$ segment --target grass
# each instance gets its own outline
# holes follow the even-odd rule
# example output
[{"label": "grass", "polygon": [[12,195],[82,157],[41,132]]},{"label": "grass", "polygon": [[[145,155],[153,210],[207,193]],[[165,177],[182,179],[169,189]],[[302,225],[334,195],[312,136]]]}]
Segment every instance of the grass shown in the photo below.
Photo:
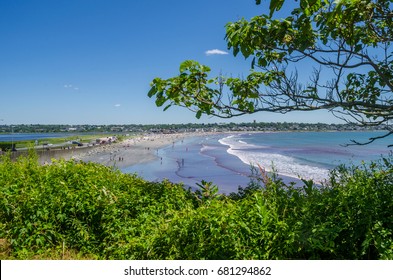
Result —
[{"label": "grass", "polygon": [[[76,141],[84,143],[89,143],[94,142],[99,138],[103,138],[111,136],[114,136],[114,134],[106,133],[102,133],[104,134],[90,134],[72,135],[65,137],[47,138],[39,139],[38,141],[38,145],[35,147],[41,147],[44,145],[52,144],[53,145],[62,145],[64,146],[73,145],[68,142],[75,141]],[[23,140],[21,141],[14,141],[16,149],[25,149],[31,147],[35,145],[35,140]],[[124,139],[125,136],[115,135],[120,139]],[[134,135],[130,135],[132,136],[128,136],[128,138],[131,138],[136,136]]]}]

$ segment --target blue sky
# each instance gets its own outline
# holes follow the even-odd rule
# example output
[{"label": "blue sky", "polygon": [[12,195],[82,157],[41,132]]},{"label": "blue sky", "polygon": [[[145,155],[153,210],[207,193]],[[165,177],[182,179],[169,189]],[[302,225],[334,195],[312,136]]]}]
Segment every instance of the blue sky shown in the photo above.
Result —
[{"label": "blue sky", "polygon": [[[180,63],[188,59],[196,60],[211,67],[213,75],[219,73],[236,76],[247,75],[250,63],[240,56],[235,58],[230,54],[206,54],[215,49],[228,52],[225,40],[225,23],[243,18],[248,18],[268,11],[266,5],[256,6],[254,0],[205,0],[191,1],[169,0],[163,1],[127,0],[1,0],[0,5],[0,101],[1,107],[0,114],[1,124],[137,124],[223,122],[221,119],[206,117],[197,120],[194,114],[186,109],[173,107],[165,112],[155,106],[154,100],[147,97],[150,83],[154,77],[168,78],[177,74]],[[323,122],[333,122],[338,121],[327,112],[297,113],[284,115],[259,113],[225,121],[236,122],[252,121]]]}]

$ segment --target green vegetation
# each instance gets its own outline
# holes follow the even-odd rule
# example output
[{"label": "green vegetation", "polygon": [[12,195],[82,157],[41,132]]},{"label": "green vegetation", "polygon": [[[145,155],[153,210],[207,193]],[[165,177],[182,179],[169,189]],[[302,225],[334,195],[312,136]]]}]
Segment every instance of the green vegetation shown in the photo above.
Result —
[{"label": "green vegetation", "polygon": [[[269,176],[261,169],[247,187],[227,196],[218,193],[218,187],[209,182],[202,181],[197,192],[184,189],[182,185],[168,182],[148,182],[135,175],[124,174],[117,170],[96,164],[71,161],[55,161],[48,165],[40,165],[33,151],[29,156],[12,161],[9,153],[0,157],[0,258],[5,259],[57,259],[62,258],[85,259],[393,259],[393,155],[383,159],[377,163],[355,167],[342,166],[332,171],[327,186],[317,186],[311,181],[303,181],[303,185],[286,184],[275,175]],[[386,123],[393,118],[392,101],[393,82],[391,38],[393,25],[391,1],[354,0],[350,1],[300,1],[287,15],[282,7],[289,1],[271,0],[268,14],[227,24],[226,40],[234,55],[241,54],[246,58],[251,58],[251,72],[245,79],[220,77],[209,78],[210,68],[189,59],[180,65],[179,75],[168,79],[154,78],[148,96],[155,97],[157,106],[166,105],[164,111],[174,104],[195,111],[198,118],[203,114],[228,118],[239,115],[268,111],[286,113],[292,111],[330,110],[343,120],[367,127],[387,129],[383,138],[393,134],[393,130]],[[307,84],[299,82],[295,64],[301,61],[314,66]],[[79,127],[50,126],[49,131],[108,131],[106,127],[83,126]],[[41,131],[35,126],[2,126],[2,132]],[[127,128],[110,126],[111,131],[139,131],[156,127]],[[158,132],[171,132],[175,125],[157,128]],[[275,18],[279,10],[286,18]],[[253,122],[252,128],[264,130]],[[321,79],[323,75],[331,78],[325,81]],[[301,126],[289,125],[291,130]]]},{"label": "green vegetation", "polygon": [[12,161],[9,154],[0,157],[0,259],[59,259],[63,258],[82,259],[393,259],[393,160],[392,156],[370,165],[356,168],[343,166],[332,172],[328,186],[318,187],[309,181],[304,181],[304,186],[287,185],[274,175],[269,177],[261,170],[240,193],[226,196],[219,194],[216,186],[208,182],[201,182],[199,192],[186,191],[182,185],[167,182],[147,182],[134,175],[124,174],[117,170],[96,164],[71,161],[55,161],[50,165],[39,165],[35,153],[31,152],[29,156]]},{"label": "green vegetation", "polygon": [[[392,0],[304,0],[296,1],[274,0],[267,1],[255,0],[256,4],[263,6],[256,10],[256,15],[248,20],[243,18],[226,24],[225,38],[228,49],[232,51],[234,56],[240,55],[250,60],[250,73],[245,77],[221,76],[212,76],[210,67],[191,60],[180,63],[178,75],[165,79],[158,77],[152,80],[148,97],[154,97],[157,106],[163,106],[165,110],[174,105],[185,107],[196,113],[197,119],[204,115],[210,115],[226,118],[259,112],[271,112],[286,113],[294,111],[304,111],[328,110],[341,120],[372,127],[388,123],[393,117],[393,55],[392,41],[393,19]],[[393,135],[393,129],[388,127],[385,137]],[[370,138],[370,143],[381,138]]]},{"label": "green vegetation", "polygon": [[5,151],[12,150],[13,144],[12,142],[0,142],[0,151]]},{"label": "green vegetation", "polygon": [[[364,130],[388,130],[388,126],[384,123],[379,126],[367,127],[359,126],[355,124],[338,124],[316,123],[277,122],[255,122],[246,123],[233,122],[219,123],[197,123],[175,124],[140,124],[106,125],[78,125],[73,132],[67,132],[67,125],[58,126],[56,131],[53,125],[12,125],[14,133],[61,133],[68,134],[74,140],[79,137],[88,137],[94,134],[103,137],[107,135],[116,135],[123,134],[133,135],[141,133],[158,132],[187,132],[198,131],[202,129],[206,131],[237,131],[246,129],[260,131],[270,130],[279,131],[290,131],[294,130],[309,131],[317,131],[336,130],[341,131]],[[11,134],[11,126],[5,125],[0,125],[0,133]]]},{"label": "green vegetation", "polygon": [[[71,146],[75,146],[75,144],[72,144],[72,141],[77,141],[83,143],[95,143],[97,138],[104,138],[109,136],[113,136],[113,134],[84,134],[80,135],[74,134],[70,134],[72,135],[60,137],[44,138],[37,140],[38,145],[35,146],[36,142],[37,141],[33,140],[20,140],[12,142],[17,150],[20,149],[27,149],[34,146],[37,148],[41,148],[42,146],[49,147],[46,145],[56,145],[57,148]],[[0,142],[0,148],[4,151],[11,150],[12,145],[11,142]],[[122,135],[117,136],[118,142],[128,138]]]}]

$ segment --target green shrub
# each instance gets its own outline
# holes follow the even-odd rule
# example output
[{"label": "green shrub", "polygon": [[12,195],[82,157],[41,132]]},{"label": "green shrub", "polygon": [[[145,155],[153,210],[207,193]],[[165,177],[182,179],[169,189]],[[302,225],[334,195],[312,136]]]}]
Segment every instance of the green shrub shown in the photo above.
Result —
[{"label": "green shrub", "polygon": [[254,178],[250,185],[237,194],[226,196],[218,194],[218,188],[211,183],[202,181],[198,193],[187,190],[180,184],[173,184],[169,181],[148,182],[135,175],[124,174],[117,170],[96,164],[73,161],[54,161],[49,165],[40,165],[35,154],[31,152],[29,156],[12,161],[9,154],[0,157],[0,238],[7,247],[6,258],[26,259],[37,258],[64,258],[65,251],[78,258],[109,259],[393,259],[393,172],[391,156],[376,163],[355,167],[342,166],[331,173],[329,184],[322,186],[315,185],[312,181],[305,181],[301,184],[286,184],[275,175],[269,177],[263,172]]},{"label": "green shrub", "polygon": [[0,142],[0,150],[3,151],[8,151],[13,150],[14,147],[15,149],[15,144],[14,144],[10,142]]}]

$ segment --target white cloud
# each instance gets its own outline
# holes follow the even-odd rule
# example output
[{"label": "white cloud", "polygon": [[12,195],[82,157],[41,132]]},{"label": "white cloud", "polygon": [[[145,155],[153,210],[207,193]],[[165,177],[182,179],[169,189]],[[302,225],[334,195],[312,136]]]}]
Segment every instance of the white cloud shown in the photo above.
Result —
[{"label": "white cloud", "polygon": [[226,55],[229,53],[218,49],[211,49],[213,50],[208,50],[204,53],[209,56],[210,55]]},{"label": "white cloud", "polygon": [[120,104],[115,104],[114,107],[120,107],[122,105]]},{"label": "white cloud", "polygon": [[77,91],[79,90],[79,87],[74,86],[71,84],[64,84],[63,87],[67,89],[71,89]]}]

